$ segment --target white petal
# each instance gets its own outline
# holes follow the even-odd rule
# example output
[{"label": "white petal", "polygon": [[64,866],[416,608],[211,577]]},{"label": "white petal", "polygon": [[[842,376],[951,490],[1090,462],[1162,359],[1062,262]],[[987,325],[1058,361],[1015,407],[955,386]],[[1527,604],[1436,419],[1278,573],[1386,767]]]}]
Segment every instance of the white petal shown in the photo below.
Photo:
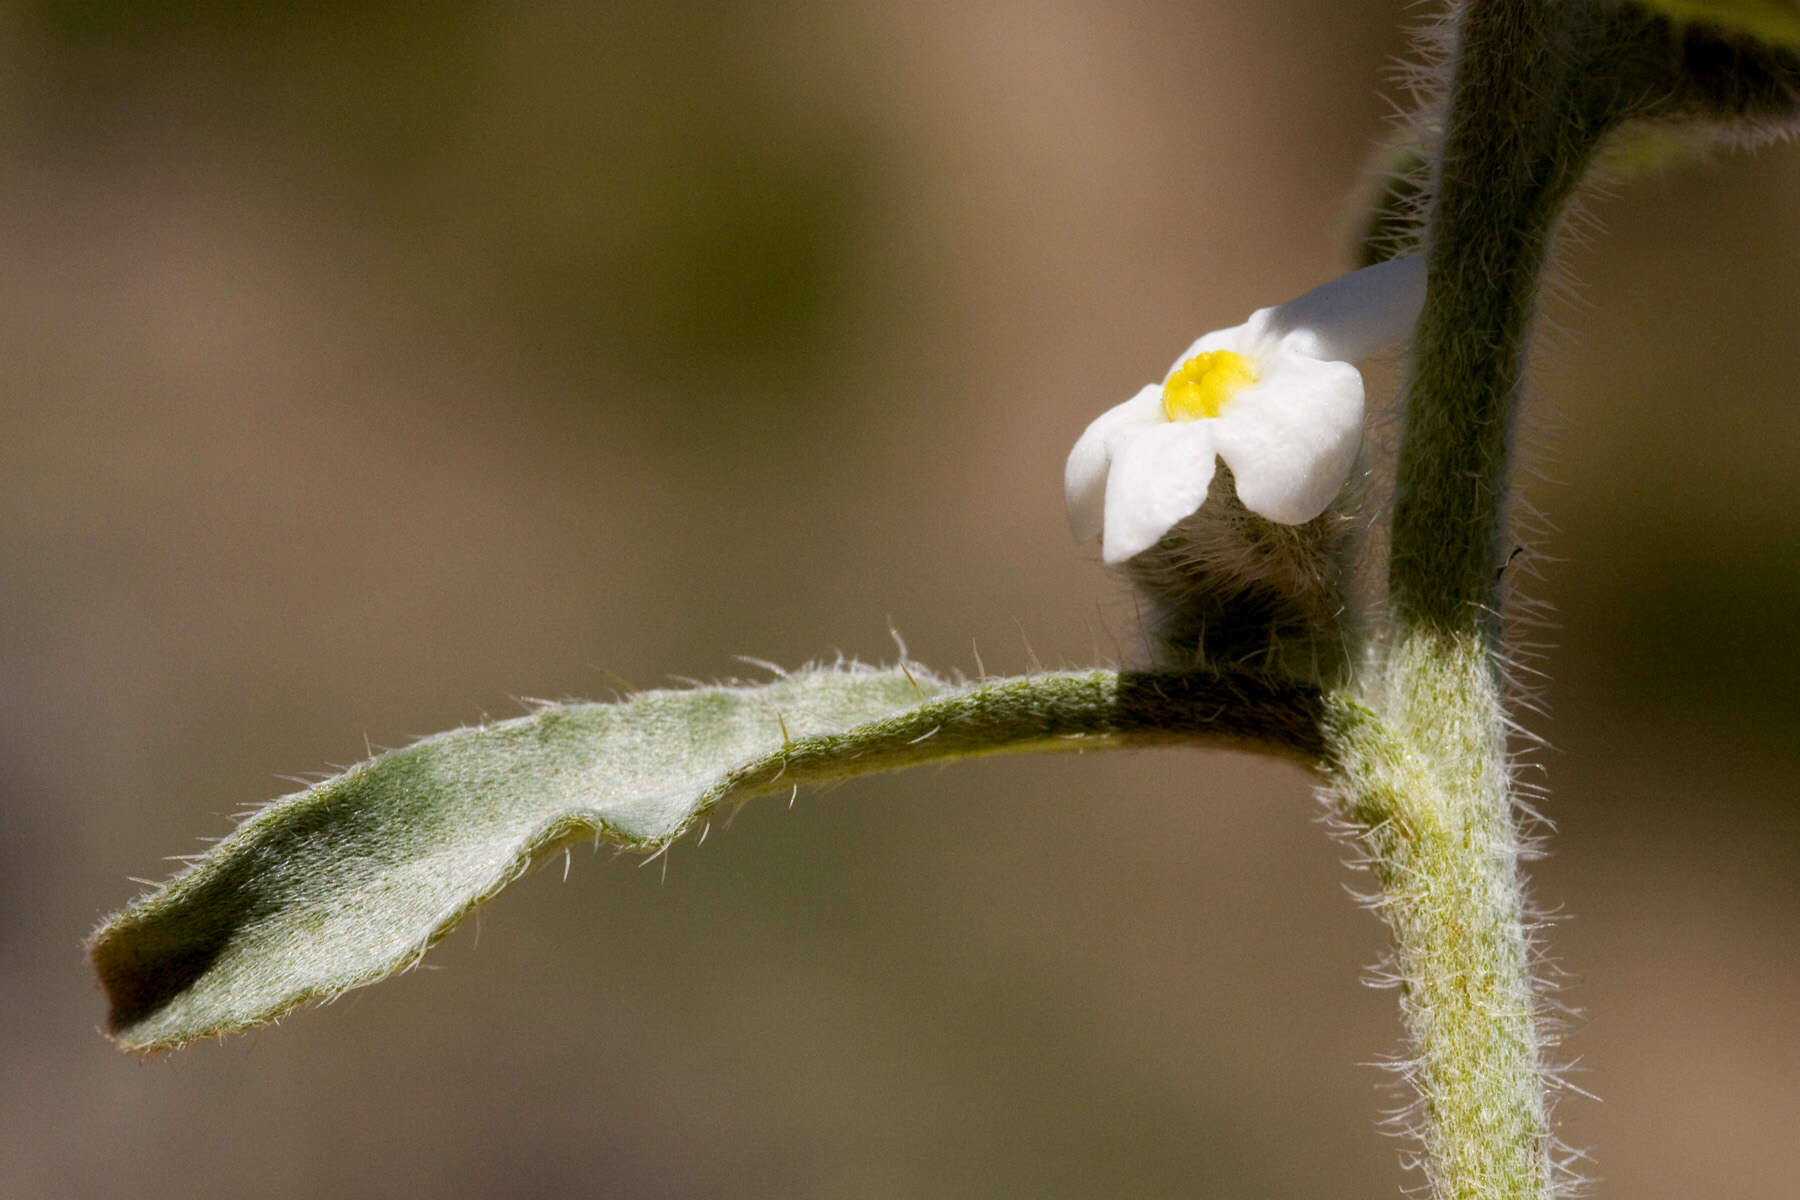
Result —
[{"label": "white petal", "polygon": [[1077,543],[1084,543],[1100,535],[1102,528],[1102,508],[1114,444],[1125,432],[1163,422],[1159,386],[1149,384],[1129,400],[1108,410],[1089,424],[1071,451],[1065,467],[1065,501],[1071,530]]},{"label": "white petal", "polygon": [[1363,420],[1363,387],[1360,373],[1346,362],[1325,362],[1284,356],[1259,383],[1240,391],[1212,426],[1217,452],[1233,472],[1238,497],[1251,511],[1282,524],[1301,524],[1321,514],[1346,482],[1360,445]]},{"label": "white petal", "polygon": [[1116,447],[1106,489],[1104,518],[1103,559],[1108,565],[1121,563],[1155,544],[1172,527],[1201,506],[1216,468],[1212,421],[1168,422],[1133,433]]},{"label": "white petal", "polygon": [[1381,263],[1344,275],[1270,311],[1269,333],[1284,340],[1286,347],[1314,358],[1354,362],[1410,335],[1422,308],[1425,280],[1424,255],[1414,255]]},{"label": "white petal", "polygon": [[1267,341],[1266,332],[1269,319],[1275,309],[1263,309],[1255,312],[1244,324],[1210,332],[1201,336],[1186,349],[1165,374],[1164,382],[1191,358],[1202,353],[1221,350],[1228,350],[1255,359],[1259,357],[1262,344]]}]

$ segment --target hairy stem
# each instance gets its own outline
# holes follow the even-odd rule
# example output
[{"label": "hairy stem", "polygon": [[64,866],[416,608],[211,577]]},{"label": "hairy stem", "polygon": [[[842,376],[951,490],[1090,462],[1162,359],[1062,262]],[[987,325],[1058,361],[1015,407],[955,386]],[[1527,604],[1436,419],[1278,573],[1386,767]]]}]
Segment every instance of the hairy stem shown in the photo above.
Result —
[{"label": "hairy stem", "polygon": [[1581,82],[1547,78],[1576,59],[1557,5],[1538,0],[1477,0],[1467,8],[1453,82],[1453,97],[1429,228],[1426,303],[1415,337],[1397,469],[1388,593],[1398,627],[1449,636],[1494,636],[1508,461],[1530,318],[1554,222],[1586,165],[1601,132],[1570,106],[1570,94]]},{"label": "hairy stem", "polygon": [[1413,1129],[1423,1142],[1421,1161],[1436,1198],[1464,1200],[1538,1200],[1555,1195],[1528,930],[1524,918],[1517,864],[1519,844],[1509,795],[1504,717],[1486,653],[1477,644],[1412,641],[1399,645],[1388,668],[1396,697],[1379,712],[1345,701],[1331,726],[1343,817],[1354,827],[1379,882],[1381,911],[1392,931],[1403,1018],[1409,1043],[1409,1084],[1417,1091]]},{"label": "hairy stem", "polygon": [[1345,700],[1328,722],[1342,811],[1368,853],[1393,937],[1425,1171],[1434,1196],[1462,1200],[1542,1200],[1557,1194],[1529,931],[1524,913],[1502,673],[1501,578],[1508,464],[1534,299],[1556,220],[1612,117],[1589,72],[1597,48],[1595,8],[1550,0],[1470,0],[1462,14],[1448,116],[1427,233],[1428,285],[1403,404],[1389,571],[1390,626],[1384,659],[1365,681],[1363,702]]}]

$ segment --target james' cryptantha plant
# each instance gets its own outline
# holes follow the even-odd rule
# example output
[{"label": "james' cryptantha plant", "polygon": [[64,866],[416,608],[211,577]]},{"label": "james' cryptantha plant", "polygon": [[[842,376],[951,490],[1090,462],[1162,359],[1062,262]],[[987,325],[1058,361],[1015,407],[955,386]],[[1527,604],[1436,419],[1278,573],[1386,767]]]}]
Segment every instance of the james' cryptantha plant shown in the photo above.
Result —
[{"label": "james' cryptantha plant", "polygon": [[[1432,1196],[1521,1200],[1569,1194],[1577,1182],[1552,1128],[1547,1001],[1531,970],[1538,951],[1520,879],[1522,789],[1516,780],[1517,702],[1509,693],[1509,470],[1533,310],[1558,222],[1585,176],[1645,132],[1748,143],[1787,131],[1800,107],[1800,9],[1782,0],[1467,0],[1423,31],[1410,111],[1389,148],[1353,273],[1196,341],[1159,381],[1096,418],[1069,454],[1064,481],[1071,526],[1141,593],[1151,652],[1136,668],[950,682],[907,660],[885,669],[842,663],[796,671],[769,683],[641,693],[616,704],[546,705],[526,717],[429,737],[268,805],[174,879],[106,921],[90,942],[119,1044],[144,1053],[239,1030],[408,967],[475,906],[547,854],[590,838],[657,853],[723,802],[863,773],[970,756],[1176,742],[1230,744],[1295,757],[1317,768],[1338,825],[1374,875],[1408,1041],[1402,1065],[1414,1102],[1402,1120]],[[1393,343],[1406,347],[1398,450],[1391,464],[1365,450],[1362,358]],[[1392,480],[1392,504],[1363,513],[1365,473]],[[1350,566],[1380,555],[1386,583],[1368,595]]]}]

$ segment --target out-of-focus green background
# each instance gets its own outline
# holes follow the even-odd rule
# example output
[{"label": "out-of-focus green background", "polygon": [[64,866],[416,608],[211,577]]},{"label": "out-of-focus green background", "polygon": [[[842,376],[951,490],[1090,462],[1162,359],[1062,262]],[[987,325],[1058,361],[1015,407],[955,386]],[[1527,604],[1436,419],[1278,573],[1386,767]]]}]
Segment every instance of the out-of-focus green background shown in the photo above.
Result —
[{"label": "out-of-focus green background", "polygon": [[[96,920],[296,774],[546,697],[745,672],[734,658],[891,657],[890,623],[925,663],[1002,673],[1130,653],[1131,603],[1063,526],[1059,470],[1083,423],[1155,375],[1190,338],[1337,273],[1350,193],[1387,110],[1379,81],[1414,12],[1402,4],[336,4],[35,0],[0,16],[0,562],[0,1004],[9,1038],[0,1101],[0,1195],[23,1197],[1392,1195],[1397,1145],[1374,1132],[1397,1031],[1394,997],[1356,982],[1385,945],[1299,771],[1201,751],[976,763],[761,804],[649,871],[603,855],[524,880],[410,975],[251,1035],[140,1065],[108,1046],[80,942]],[[1543,731],[1554,856],[1532,868],[1576,1019],[1559,1054],[1579,1063],[1562,1115],[1612,1196],[1789,1198],[1800,1175],[1800,963],[1796,956],[1800,669],[1800,157],[1792,148],[1675,171],[1592,202],[1603,231],[1561,256],[1579,290],[1550,308],[1532,497],[1553,521],[1530,593],[1556,605]]]}]

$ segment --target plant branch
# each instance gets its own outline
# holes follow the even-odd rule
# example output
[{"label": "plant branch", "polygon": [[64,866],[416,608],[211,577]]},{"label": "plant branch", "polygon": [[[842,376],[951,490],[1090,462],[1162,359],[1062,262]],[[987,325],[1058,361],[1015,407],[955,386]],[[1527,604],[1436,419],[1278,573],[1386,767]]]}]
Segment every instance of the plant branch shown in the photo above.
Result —
[{"label": "plant branch", "polygon": [[1380,907],[1393,932],[1423,1168],[1435,1197],[1462,1200],[1545,1200],[1558,1194],[1532,952],[1518,865],[1521,844],[1512,792],[1505,693],[1501,571],[1509,466],[1531,320],[1550,241],[1564,206],[1619,111],[1591,68],[1604,47],[1593,36],[1606,22],[1598,6],[1549,0],[1472,0],[1462,8],[1445,129],[1426,234],[1427,290],[1403,400],[1388,580],[1390,624],[1383,659],[1357,698],[1339,697],[1328,720],[1341,814],[1361,842],[1381,887]]}]

